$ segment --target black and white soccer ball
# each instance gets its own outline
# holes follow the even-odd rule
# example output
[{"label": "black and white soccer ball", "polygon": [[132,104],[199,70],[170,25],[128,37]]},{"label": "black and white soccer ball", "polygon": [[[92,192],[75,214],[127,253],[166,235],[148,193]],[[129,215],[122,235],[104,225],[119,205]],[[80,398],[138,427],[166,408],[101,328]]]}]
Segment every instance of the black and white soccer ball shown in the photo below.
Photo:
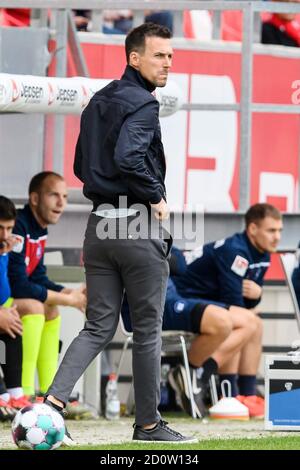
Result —
[{"label": "black and white soccer ball", "polygon": [[57,449],[62,443],[65,433],[65,428],[64,421],[61,415],[46,404],[32,404],[31,406],[27,406],[18,411],[12,423],[12,433],[15,444],[21,449],[40,450],[50,450]]}]

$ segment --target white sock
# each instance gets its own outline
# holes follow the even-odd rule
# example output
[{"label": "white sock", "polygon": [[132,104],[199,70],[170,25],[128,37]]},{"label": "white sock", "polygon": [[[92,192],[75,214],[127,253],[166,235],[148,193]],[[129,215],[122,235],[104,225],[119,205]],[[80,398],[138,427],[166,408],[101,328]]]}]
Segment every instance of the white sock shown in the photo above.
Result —
[{"label": "white sock", "polygon": [[7,393],[0,394],[0,399],[5,400],[3,401],[9,402],[10,398],[10,394],[6,392]]},{"label": "white sock", "polygon": [[8,388],[7,391],[11,396],[13,398],[18,399],[24,396],[24,395],[22,387],[16,387],[14,388]]}]

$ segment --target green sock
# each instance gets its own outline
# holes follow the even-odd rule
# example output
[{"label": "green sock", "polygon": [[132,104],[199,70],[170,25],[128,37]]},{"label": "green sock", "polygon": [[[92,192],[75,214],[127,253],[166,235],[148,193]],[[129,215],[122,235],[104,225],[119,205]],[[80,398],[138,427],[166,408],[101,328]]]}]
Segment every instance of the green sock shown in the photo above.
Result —
[{"label": "green sock", "polygon": [[40,346],[41,338],[45,320],[44,314],[29,314],[22,317],[23,330],[22,341],[23,356],[22,369],[22,385],[25,395],[33,395],[35,391],[35,373]]},{"label": "green sock", "polygon": [[44,327],[42,335],[37,363],[40,390],[42,393],[46,393],[54,378],[57,368],[59,348],[59,335],[60,331],[61,317],[59,316],[52,320],[45,321]]}]

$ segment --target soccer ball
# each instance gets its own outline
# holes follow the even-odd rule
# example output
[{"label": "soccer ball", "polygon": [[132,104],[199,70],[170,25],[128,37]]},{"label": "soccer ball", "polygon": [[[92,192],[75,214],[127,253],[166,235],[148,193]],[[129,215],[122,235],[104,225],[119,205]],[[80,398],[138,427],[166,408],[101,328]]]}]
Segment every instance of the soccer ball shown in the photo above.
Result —
[{"label": "soccer ball", "polygon": [[21,449],[40,450],[52,450],[58,448],[61,444],[64,437],[65,431],[64,421],[61,415],[46,404],[34,404],[31,406],[27,406],[18,411],[12,423],[12,433],[15,444]]}]

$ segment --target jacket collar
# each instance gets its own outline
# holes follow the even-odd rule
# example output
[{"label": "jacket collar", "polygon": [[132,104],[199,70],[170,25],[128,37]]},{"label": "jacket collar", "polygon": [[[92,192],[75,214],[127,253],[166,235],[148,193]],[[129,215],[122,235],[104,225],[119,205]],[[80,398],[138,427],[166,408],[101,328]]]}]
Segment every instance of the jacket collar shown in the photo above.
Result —
[{"label": "jacket collar", "polygon": [[260,252],[251,242],[245,230],[242,234],[247,244],[252,255],[255,260],[269,257],[269,253],[267,252]]},{"label": "jacket collar", "polygon": [[135,69],[129,65],[127,65],[124,73],[122,77],[121,76],[121,80],[127,80],[133,82],[145,89],[151,93],[155,90],[156,87],[146,79]]},{"label": "jacket collar", "polygon": [[36,232],[40,232],[43,231],[46,235],[48,232],[47,228],[44,228],[40,226],[40,225],[34,216],[29,204],[25,204],[24,209],[25,214],[26,214],[28,219],[30,222],[31,226]]}]

